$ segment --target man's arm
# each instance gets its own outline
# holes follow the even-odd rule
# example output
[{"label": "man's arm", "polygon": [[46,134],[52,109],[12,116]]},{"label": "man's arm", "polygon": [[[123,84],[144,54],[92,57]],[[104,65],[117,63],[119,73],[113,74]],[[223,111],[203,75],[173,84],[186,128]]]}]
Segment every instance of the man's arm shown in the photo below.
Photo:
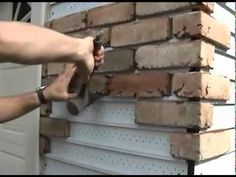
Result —
[{"label": "man's arm", "polygon": [[28,23],[20,22],[10,22],[0,21],[0,62],[12,62],[22,64],[40,64],[53,62],[76,63],[80,72],[81,76],[86,78],[92,73],[94,66],[98,66],[103,64],[104,54],[104,50],[103,46],[98,52],[97,50],[94,54],[93,37],[87,37],[83,39],[75,38],[71,37],[55,31],[46,28],[33,25]]},{"label": "man's arm", "polygon": [[35,109],[40,106],[40,103],[37,96],[36,92],[31,92],[33,93],[29,93],[23,94],[19,96],[6,97],[0,98],[0,123],[3,123],[12,120],[25,114]]},{"label": "man's arm", "polygon": [[[38,96],[36,92],[32,92],[30,93],[26,93],[18,96],[4,97],[0,98],[0,123],[6,122],[17,118],[39,107],[40,106],[40,102]],[[48,102],[53,101],[63,101],[77,96],[77,94],[73,93],[68,93],[68,87],[71,80],[76,70],[76,65],[72,64],[68,64],[65,69],[63,73],[59,75],[57,79],[43,91],[45,98]]]},{"label": "man's arm", "polygon": [[73,62],[75,61],[80,62],[83,58],[83,53],[88,52],[92,46],[84,46],[82,39],[73,38],[49,29],[22,22],[4,22],[0,22],[0,61],[5,62],[11,62],[23,64],[39,64],[51,62]]}]

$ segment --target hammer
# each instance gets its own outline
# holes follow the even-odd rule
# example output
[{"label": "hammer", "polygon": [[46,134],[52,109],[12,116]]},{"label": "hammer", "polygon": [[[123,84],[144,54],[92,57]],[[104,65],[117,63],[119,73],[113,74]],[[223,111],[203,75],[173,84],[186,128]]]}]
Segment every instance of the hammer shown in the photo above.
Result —
[{"label": "hammer", "polygon": [[[90,98],[85,98],[86,94],[86,88],[88,84],[87,83],[83,83],[78,94],[79,97],[84,99],[82,103],[77,103],[79,104],[83,107],[85,107],[89,105],[90,103]],[[96,36],[93,41],[94,49],[93,53],[95,54],[101,48],[103,41],[104,32],[102,31],[100,31]],[[71,100],[69,100],[66,105],[67,109],[70,114],[74,115],[74,116],[79,114],[80,110],[78,108],[76,103]],[[78,74],[77,76],[75,75],[73,80],[75,80],[72,82],[79,82],[79,78]],[[99,68],[94,66],[94,68],[91,74],[91,78],[94,73],[95,70]]]}]

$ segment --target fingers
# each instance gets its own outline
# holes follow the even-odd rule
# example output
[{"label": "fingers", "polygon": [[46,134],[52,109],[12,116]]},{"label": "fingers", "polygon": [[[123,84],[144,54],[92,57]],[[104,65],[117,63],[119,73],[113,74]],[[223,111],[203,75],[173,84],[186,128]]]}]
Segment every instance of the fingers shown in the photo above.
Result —
[{"label": "fingers", "polygon": [[103,46],[102,46],[100,50],[97,51],[94,57],[95,63],[95,67],[98,67],[104,64],[105,50]]}]

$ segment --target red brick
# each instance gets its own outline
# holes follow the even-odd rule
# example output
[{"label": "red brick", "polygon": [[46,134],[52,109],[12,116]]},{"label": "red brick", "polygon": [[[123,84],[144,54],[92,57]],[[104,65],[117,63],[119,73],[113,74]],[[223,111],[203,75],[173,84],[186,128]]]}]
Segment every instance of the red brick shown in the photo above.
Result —
[{"label": "red brick", "polygon": [[205,160],[211,158],[216,157],[229,151],[230,149],[230,139],[231,141],[230,134],[230,130],[219,130],[217,131],[208,132],[202,133],[172,133],[170,137],[170,152],[173,157],[183,159],[192,160],[196,161]]},{"label": "red brick", "polygon": [[196,2],[137,2],[136,5],[136,14],[139,16],[151,15],[156,14],[178,10],[193,9],[201,9],[209,13],[212,13],[213,9],[213,3],[201,3],[203,4]]},{"label": "red brick", "polygon": [[193,72],[189,73],[178,73],[174,74],[172,82],[172,92],[181,97],[198,98],[212,99],[221,100],[226,100],[230,98],[230,81],[226,78],[222,76],[214,75],[208,74],[210,73],[196,72]]},{"label": "red brick", "polygon": [[94,72],[109,72],[124,71],[132,69],[134,64],[134,51],[129,49],[123,49],[119,50],[114,50],[107,52],[106,52],[104,60],[104,64],[97,70]]},{"label": "red brick", "polygon": [[86,14],[85,12],[79,12],[74,14],[73,14],[56,19],[53,20],[52,19],[50,28],[59,32],[64,33],[73,31],[77,30],[84,29],[86,26],[85,22]]},{"label": "red brick", "polygon": [[126,2],[122,3],[117,3],[105,6],[98,7],[88,11],[87,15],[88,27],[97,26],[108,24],[112,24],[116,23],[129,21],[133,19],[134,17],[134,3],[129,2]]},{"label": "red brick", "polygon": [[150,42],[159,41],[165,40],[170,38],[170,23],[169,18],[165,17],[156,17],[147,19],[143,20],[139,20],[134,22],[113,26],[111,30],[111,46],[114,47],[125,46],[130,45],[141,44]]},{"label": "red brick", "polygon": [[67,120],[60,119],[48,118],[41,117],[40,120],[40,135],[42,135],[48,137],[68,137],[70,132],[70,128],[69,123]]},{"label": "red brick", "polygon": [[90,81],[89,82],[89,91],[92,93],[97,93],[108,94],[109,90],[108,89],[108,83],[109,79],[104,75],[98,74],[96,74],[92,76]]},{"label": "red brick", "polygon": [[130,97],[128,96],[147,97],[161,97],[165,95],[169,95],[170,93],[170,76],[168,73],[162,72],[158,72],[152,71],[154,72],[144,72],[137,74],[120,74],[114,75],[111,79],[109,83],[109,88],[108,86],[111,95],[116,96],[125,96]]},{"label": "red brick", "polygon": [[40,106],[40,116],[47,116],[47,118],[50,114],[51,112],[52,114],[51,107],[51,103],[46,103],[48,104],[44,104]]},{"label": "red brick", "polygon": [[214,106],[208,103],[196,102],[182,102],[163,101],[145,100],[141,100],[136,102],[135,109],[135,119],[136,123],[146,124],[150,124],[164,126],[175,126],[190,128],[202,128],[206,129],[212,126],[213,107]]},{"label": "red brick", "polygon": [[40,136],[39,143],[39,150],[41,155],[46,154],[44,153],[49,153],[50,151],[50,139],[46,137],[42,136]]},{"label": "red brick", "polygon": [[158,68],[179,67],[213,67],[213,62],[215,47],[212,45],[203,41],[199,40],[194,41],[178,42],[162,44],[163,45],[146,45],[139,48],[138,49],[135,56],[135,60],[139,69],[147,68],[148,69]]},{"label": "red brick", "polygon": [[41,73],[42,77],[46,77],[47,75],[47,64],[42,64]]},{"label": "red brick", "polygon": [[230,31],[228,26],[217,20],[205,13],[200,11],[201,12],[193,12],[185,14],[177,15],[173,17],[173,35],[177,37],[178,38],[189,37],[187,36],[201,37],[205,39],[209,40],[216,45],[220,47],[228,49],[230,46]]}]

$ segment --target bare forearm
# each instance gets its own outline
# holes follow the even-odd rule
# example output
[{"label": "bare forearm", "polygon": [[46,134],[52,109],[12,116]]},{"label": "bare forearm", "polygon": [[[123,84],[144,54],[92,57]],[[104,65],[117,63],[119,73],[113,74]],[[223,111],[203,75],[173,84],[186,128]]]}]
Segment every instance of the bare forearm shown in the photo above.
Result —
[{"label": "bare forearm", "polygon": [[27,93],[19,96],[5,97],[0,98],[0,123],[3,123],[8,121],[13,120],[39,107],[40,105],[37,94],[34,92],[30,93]]},{"label": "bare forearm", "polygon": [[39,64],[51,62],[73,62],[72,59],[77,56],[80,49],[80,39],[76,39],[57,32],[49,29],[36,26],[27,23],[15,22],[0,22],[0,62],[11,62],[23,64]]}]

